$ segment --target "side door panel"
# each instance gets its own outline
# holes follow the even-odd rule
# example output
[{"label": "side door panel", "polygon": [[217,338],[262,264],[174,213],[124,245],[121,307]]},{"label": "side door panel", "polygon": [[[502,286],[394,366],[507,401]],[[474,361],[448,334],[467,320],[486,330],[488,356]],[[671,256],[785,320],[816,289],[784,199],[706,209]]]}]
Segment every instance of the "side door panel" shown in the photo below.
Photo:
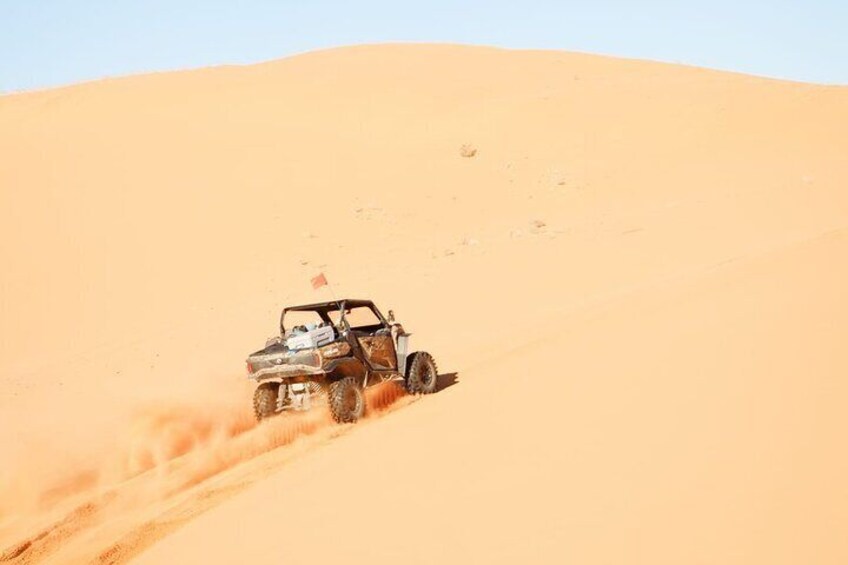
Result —
[{"label": "side door panel", "polygon": [[397,358],[392,338],[390,333],[377,332],[376,334],[365,334],[357,335],[356,337],[366,357],[373,368],[385,370],[397,370]]}]

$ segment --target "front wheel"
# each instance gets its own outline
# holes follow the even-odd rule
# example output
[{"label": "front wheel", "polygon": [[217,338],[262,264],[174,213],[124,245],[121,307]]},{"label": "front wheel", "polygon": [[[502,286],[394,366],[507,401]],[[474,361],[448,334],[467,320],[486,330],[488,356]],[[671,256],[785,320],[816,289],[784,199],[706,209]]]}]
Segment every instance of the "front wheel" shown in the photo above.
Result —
[{"label": "front wheel", "polygon": [[365,409],[365,399],[362,390],[357,384],[354,378],[347,377],[330,384],[329,389],[328,399],[330,410],[334,420],[338,423],[353,423],[363,416]]},{"label": "front wheel", "polygon": [[278,401],[279,383],[267,382],[259,385],[255,391],[253,401],[255,418],[259,421],[275,415]]},{"label": "front wheel", "polygon": [[408,391],[412,394],[429,394],[435,392],[438,378],[438,372],[436,364],[432,356],[426,352],[418,352],[413,355],[407,371],[406,385]]}]

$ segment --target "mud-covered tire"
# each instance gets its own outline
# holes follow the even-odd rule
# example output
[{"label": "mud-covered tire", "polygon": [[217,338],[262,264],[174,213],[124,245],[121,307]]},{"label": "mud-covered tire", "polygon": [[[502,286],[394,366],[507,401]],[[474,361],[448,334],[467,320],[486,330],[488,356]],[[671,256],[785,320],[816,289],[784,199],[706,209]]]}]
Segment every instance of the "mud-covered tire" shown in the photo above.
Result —
[{"label": "mud-covered tire", "polygon": [[426,352],[418,352],[413,354],[411,359],[407,368],[406,385],[408,392],[412,394],[429,394],[436,391],[438,376],[438,370],[435,362],[432,356]]},{"label": "mud-covered tire", "polygon": [[362,417],[365,411],[365,398],[362,390],[357,384],[353,377],[347,377],[331,383],[329,387],[328,396],[328,401],[331,414],[334,420],[338,423],[351,423],[355,422]]},{"label": "mud-covered tire", "polygon": [[254,393],[253,403],[255,416],[258,421],[274,416],[276,412],[280,383],[268,382],[259,385]]}]

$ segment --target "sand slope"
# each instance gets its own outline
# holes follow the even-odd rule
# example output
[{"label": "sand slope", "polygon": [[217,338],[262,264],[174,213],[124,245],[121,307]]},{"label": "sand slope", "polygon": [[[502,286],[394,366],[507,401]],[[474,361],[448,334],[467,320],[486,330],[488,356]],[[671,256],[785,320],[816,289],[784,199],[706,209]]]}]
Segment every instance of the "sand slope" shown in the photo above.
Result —
[{"label": "sand slope", "polygon": [[[839,448],[844,429],[844,403],[848,390],[842,342],[846,331],[845,268],[825,279],[834,256],[848,254],[848,231],[823,236],[779,254],[756,258],[585,313],[549,337],[464,371],[459,384],[303,459],[204,516],[142,556],[141,563],[192,562],[324,563],[347,555],[357,561],[432,563],[446,562],[733,563],[845,563],[848,552],[843,530],[848,523],[847,458]],[[553,369],[546,360],[554,353],[564,361]],[[836,326],[824,321],[837,317],[844,321]]]},{"label": "sand slope", "polygon": [[[0,478],[0,549],[15,562],[121,561],[139,554],[149,562],[231,561],[249,554],[259,561],[294,562],[352,554],[375,562],[492,561],[669,562],[845,562],[848,491],[839,433],[844,429],[846,300],[848,89],[773,81],[691,68],[563,53],[410,45],[336,49],[259,65],[143,76],[0,98],[0,440],[5,458]],[[314,419],[254,428],[245,413],[251,390],[242,380],[242,359],[272,333],[281,304],[325,297],[309,289],[308,277],[323,269],[340,294],[371,297],[397,312],[418,342],[436,355],[450,387],[417,403],[384,390],[373,418],[353,429]],[[463,143],[478,149],[471,159],[459,155]]]}]

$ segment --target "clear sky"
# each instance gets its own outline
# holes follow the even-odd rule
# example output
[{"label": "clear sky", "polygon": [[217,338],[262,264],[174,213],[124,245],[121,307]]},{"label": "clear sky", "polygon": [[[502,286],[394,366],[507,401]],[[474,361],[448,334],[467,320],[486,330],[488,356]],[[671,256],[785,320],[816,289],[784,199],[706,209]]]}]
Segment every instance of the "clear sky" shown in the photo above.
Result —
[{"label": "clear sky", "polygon": [[417,0],[229,0],[0,0],[0,92],[34,89],[118,75],[232,63],[253,63],[315,49],[349,44],[401,41],[470,43],[520,48],[562,49],[683,63],[801,81],[848,84],[848,0],[558,0]]}]

